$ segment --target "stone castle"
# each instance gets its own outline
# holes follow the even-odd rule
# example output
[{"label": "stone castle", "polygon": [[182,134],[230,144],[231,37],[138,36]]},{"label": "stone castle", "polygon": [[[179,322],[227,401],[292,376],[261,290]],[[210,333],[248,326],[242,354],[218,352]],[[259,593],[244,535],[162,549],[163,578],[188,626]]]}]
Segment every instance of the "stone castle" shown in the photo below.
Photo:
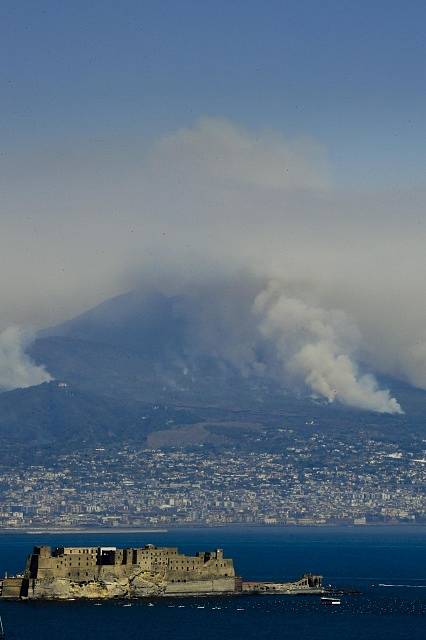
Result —
[{"label": "stone castle", "polygon": [[308,574],[295,583],[245,582],[236,576],[232,560],[225,558],[222,549],[198,552],[195,556],[182,555],[176,547],[159,547],[149,544],[139,548],[91,547],[62,547],[36,546],[28,557],[23,574],[15,577],[5,577],[0,583],[0,597],[4,599],[72,599],[134,598],[160,596],[211,594],[230,594],[246,592],[267,593],[295,593],[322,592],[321,577]]}]

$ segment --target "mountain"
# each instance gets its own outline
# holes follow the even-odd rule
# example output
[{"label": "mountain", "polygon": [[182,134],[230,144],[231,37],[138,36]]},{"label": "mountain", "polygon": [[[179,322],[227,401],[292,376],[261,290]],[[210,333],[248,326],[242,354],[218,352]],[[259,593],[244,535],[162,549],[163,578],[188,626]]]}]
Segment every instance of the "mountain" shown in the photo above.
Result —
[{"label": "mountain", "polygon": [[119,400],[84,392],[64,382],[57,381],[33,387],[15,390],[0,395],[0,437],[3,443],[27,443],[29,447],[53,447],[63,451],[88,446],[109,444],[123,440],[143,443],[151,432],[172,424],[183,426],[199,423],[200,419],[195,412],[179,408]]},{"label": "mountain", "polygon": [[423,419],[426,409],[426,392],[392,380],[385,381],[401,402],[406,413],[402,415],[386,415],[351,409],[335,403],[331,405],[289,388],[285,389],[277,378],[242,371],[228,358],[207,348],[209,342],[201,338],[200,327],[195,327],[182,298],[157,294],[128,293],[114,298],[63,324],[41,332],[31,347],[30,354],[37,363],[44,365],[54,378],[52,383],[0,394],[0,435],[5,443],[28,442],[35,446],[76,447],[123,439],[141,442],[148,446],[171,446],[224,445],[257,447],[259,429],[272,430],[267,437],[277,445],[273,431],[284,422],[302,430],[315,421],[322,429],[347,430],[368,429],[373,433],[385,433],[388,438],[402,438],[413,431],[423,433]]},{"label": "mountain", "polygon": [[[282,396],[281,385],[275,381],[242,374],[240,368],[222,354],[212,351],[205,343],[198,324],[194,323],[187,310],[188,306],[181,297],[167,297],[158,293],[144,295],[134,292],[113,298],[69,321],[40,333],[30,349],[30,354],[37,363],[42,363],[55,379],[68,381],[78,388],[95,394],[146,402],[162,402],[201,406],[209,405],[241,407],[261,403],[270,395]],[[217,341],[224,341],[219,335]]]},{"label": "mountain", "polygon": [[48,337],[53,336],[66,337],[86,342],[113,346],[137,354],[141,357],[155,361],[172,357],[185,350],[187,339],[187,327],[182,316],[179,312],[179,298],[166,296],[156,292],[142,294],[135,291],[113,297],[84,313],[62,324],[41,332],[40,337]]}]

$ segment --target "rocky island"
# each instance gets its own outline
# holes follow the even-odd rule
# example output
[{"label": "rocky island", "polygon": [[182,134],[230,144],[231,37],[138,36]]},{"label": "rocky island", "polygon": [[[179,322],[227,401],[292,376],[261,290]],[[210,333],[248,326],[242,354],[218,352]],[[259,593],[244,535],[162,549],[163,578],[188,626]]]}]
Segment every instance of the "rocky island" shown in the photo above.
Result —
[{"label": "rocky island", "polygon": [[23,574],[12,577],[5,576],[0,582],[0,599],[59,600],[86,599],[137,598],[163,596],[206,595],[254,593],[297,594],[323,594],[322,576],[307,574],[295,582],[248,582],[236,576],[232,559],[225,558],[222,549],[197,552],[195,556],[182,555],[176,547],[160,547],[148,544],[140,548],[95,547],[64,547],[36,546],[28,557]]}]

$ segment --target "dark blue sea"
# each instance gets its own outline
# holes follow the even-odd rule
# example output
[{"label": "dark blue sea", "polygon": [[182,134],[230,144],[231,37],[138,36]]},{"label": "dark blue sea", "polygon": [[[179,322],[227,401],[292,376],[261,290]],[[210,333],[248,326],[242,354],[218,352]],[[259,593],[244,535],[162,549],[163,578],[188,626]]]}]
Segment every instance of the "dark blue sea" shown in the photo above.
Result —
[{"label": "dark blue sea", "polygon": [[238,573],[248,579],[273,579],[296,578],[306,571],[322,573],[326,583],[357,589],[361,594],[343,596],[340,607],[324,606],[317,596],[259,596],[176,598],[138,601],[127,607],[120,601],[103,602],[99,605],[93,602],[38,603],[0,602],[0,610],[9,640],[122,640],[220,640],[241,639],[246,640],[311,638],[317,640],[389,640],[426,638],[426,527],[319,528],[234,528],[178,529],[163,533],[114,533],[50,535],[0,534],[0,572],[19,573],[33,544],[140,546],[147,543],[178,546],[186,553],[223,546],[227,556],[234,558]]}]

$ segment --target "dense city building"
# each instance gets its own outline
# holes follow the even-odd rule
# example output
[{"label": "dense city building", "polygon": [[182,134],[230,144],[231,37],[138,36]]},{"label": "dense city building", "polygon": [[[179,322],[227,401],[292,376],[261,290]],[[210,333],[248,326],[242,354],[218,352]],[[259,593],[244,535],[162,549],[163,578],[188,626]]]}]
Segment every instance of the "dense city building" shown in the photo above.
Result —
[{"label": "dense city building", "polygon": [[156,527],[179,525],[243,523],[262,524],[306,524],[390,522],[424,522],[426,518],[426,460],[422,448],[413,449],[367,437],[356,440],[331,433],[294,433],[288,429],[289,446],[279,452],[208,448],[201,445],[191,449],[148,449],[132,445],[123,445],[119,448],[97,447],[83,452],[65,453],[58,457],[47,457],[42,463],[10,466],[3,460],[0,469],[0,526],[4,528],[87,527],[95,526]]}]

